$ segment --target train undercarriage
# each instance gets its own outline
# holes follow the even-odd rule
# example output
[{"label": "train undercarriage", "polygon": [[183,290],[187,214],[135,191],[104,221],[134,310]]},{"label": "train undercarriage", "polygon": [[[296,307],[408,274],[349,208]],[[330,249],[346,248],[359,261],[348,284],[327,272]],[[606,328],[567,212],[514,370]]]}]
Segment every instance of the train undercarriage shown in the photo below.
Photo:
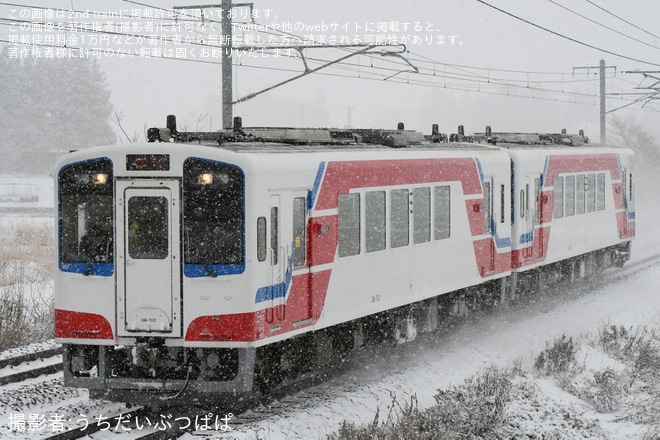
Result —
[{"label": "train undercarriage", "polygon": [[187,348],[166,346],[162,338],[141,338],[132,346],[116,346],[64,344],[64,368],[65,386],[89,388],[91,397],[162,407],[184,404],[230,403],[269,393],[305,374],[317,371],[365,344],[401,344],[415,340],[418,334],[431,332],[455,318],[465,316],[472,310],[506,304],[523,296],[555,287],[568,285],[589,279],[610,267],[621,267],[630,257],[630,241],[618,245],[523,272],[516,272],[506,277],[336,326],[300,335],[284,341],[256,348]]}]

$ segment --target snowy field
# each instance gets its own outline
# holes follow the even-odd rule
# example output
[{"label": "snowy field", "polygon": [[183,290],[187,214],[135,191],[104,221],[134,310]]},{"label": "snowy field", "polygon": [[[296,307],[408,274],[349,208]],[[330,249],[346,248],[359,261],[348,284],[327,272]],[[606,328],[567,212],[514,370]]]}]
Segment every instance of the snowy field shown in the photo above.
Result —
[{"label": "snowy field", "polygon": [[0,212],[6,208],[52,208],[54,204],[53,189],[53,178],[47,176],[41,177],[28,177],[5,175],[0,175]]}]

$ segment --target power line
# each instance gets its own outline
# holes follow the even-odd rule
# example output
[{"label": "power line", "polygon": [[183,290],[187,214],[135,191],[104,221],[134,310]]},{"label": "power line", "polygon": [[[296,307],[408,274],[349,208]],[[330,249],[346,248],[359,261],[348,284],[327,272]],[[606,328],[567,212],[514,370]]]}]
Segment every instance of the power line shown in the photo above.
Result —
[{"label": "power line", "polygon": [[443,63],[423,55],[415,52],[409,51],[410,53],[423,58],[427,62],[444,65],[452,67],[457,67],[473,69],[479,69],[484,70],[501,72],[520,73],[530,74],[549,75],[566,75],[566,72],[559,72],[537,71],[529,71],[510,69],[497,68],[485,67],[471,66],[459,64],[447,63]]},{"label": "power line", "polygon": [[658,36],[652,33],[647,31],[631,22],[624,19],[602,7],[590,0],[585,0],[585,1],[610,15],[627,24],[651,36],[655,38],[660,39],[660,36]]},{"label": "power line", "polygon": [[[588,104],[575,101],[559,101],[556,99],[545,98],[534,96],[517,95],[510,93],[497,92],[482,90],[478,90],[461,87],[451,84],[447,85],[439,84],[436,82],[425,81],[405,80],[394,78],[387,82],[408,85],[413,85],[438,89],[446,89],[495,95],[550,101],[571,103],[585,105],[596,105],[594,104]],[[320,72],[316,75],[343,78],[358,79],[372,81],[377,81],[382,83],[384,75],[372,74],[380,78],[358,77],[352,75],[324,72]],[[242,67],[265,70],[273,70],[269,67],[257,66],[243,63]],[[297,72],[294,70],[279,68],[274,70],[282,71]],[[590,95],[588,97],[594,97]]]},{"label": "power line", "polygon": [[[475,83],[477,87],[484,87],[489,85],[510,87],[524,89],[534,91],[569,95],[587,97],[593,97],[589,94],[576,92],[568,92],[561,90],[549,89],[540,87],[530,86],[527,84],[523,83],[523,85],[515,84],[516,81],[510,81],[505,79],[489,78],[472,75],[468,76],[464,76],[448,74],[442,74],[430,73],[430,69],[420,68],[417,74],[424,76]],[[395,69],[380,67],[373,67],[374,69],[378,69],[386,71],[398,71]],[[343,66],[360,67],[354,63],[342,63]],[[590,81],[592,80],[581,80],[573,82],[579,82]],[[307,58],[316,61],[323,61],[312,58]]]},{"label": "power line", "polygon": [[651,44],[644,41],[628,35],[610,27],[590,18],[552,0],[546,0],[549,2],[565,10],[586,20],[599,26],[609,30],[617,34],[650,47],[657,49],[660,49],[660,47]]},{"label": "power line", "polygon": [[642,60],[637,58],[631,57],[621,54],[586,43],[547,28],[523,18],[490,4],[483,0],[475,0],[478,2],[513,18],[559,37],[581,45],[599,51],[618,57],[629,60],[641,63],[660,67],[660,64]]}]

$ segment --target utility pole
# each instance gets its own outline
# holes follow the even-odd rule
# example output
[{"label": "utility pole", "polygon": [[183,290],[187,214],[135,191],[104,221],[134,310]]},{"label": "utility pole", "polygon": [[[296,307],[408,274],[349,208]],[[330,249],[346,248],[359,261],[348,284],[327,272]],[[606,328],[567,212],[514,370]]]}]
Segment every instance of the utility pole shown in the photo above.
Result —
[{"label": "utility pole", "polygon": [[601,145],[606,145],[606,104],[605,69],[605,63],[604,59],[601,59],[599,64],[600,92],[600,141]]},{"label": "utility pole", "polygon": [[232,26],[231,9],[232,5],[231,0],[222,0],[221,9],[222,7],[222,21],[221,23],[223,47],[221,60],[222,66],[222,110],[223,120],[222,124],[224,129],[229,129],[233,127],[232,83],[233,85],[232,70]]},{"label": "utility pole", "polygon": [[605,66],[605,59],[601,59],[598,66],[574,67],[573,72],[578,69],[587,69],[588,74],[591,69],[598,69],[599,73],[599,79],[600,85],[599,89],[600,95],[600,143],[605,146],[606,142],[606,96],[605,77],[606,69],[613,68],[616,74],[616,66]]},{"label": "utility pole", "polygon": [[232,18],[231,11],[233,6],[248,7],[252,8],[253,3],[242,3],[232,4],[232,0],[222,0],[221,4],[196,5],[192,6],[174,6],[173,9],[196,9],[221,8],[221,22],[222,44],[221,62],[222,66],[222,129],[231,129],[233,126],[233,114],[232,91],[233,82],[232,73],[232,51],[233,47],[232,42],[233,37],[232,32]]}]

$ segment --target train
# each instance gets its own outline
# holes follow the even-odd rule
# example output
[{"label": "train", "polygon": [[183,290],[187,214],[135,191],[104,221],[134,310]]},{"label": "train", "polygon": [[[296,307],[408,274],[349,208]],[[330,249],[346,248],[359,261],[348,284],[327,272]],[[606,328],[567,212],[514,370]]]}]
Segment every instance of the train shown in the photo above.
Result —
[{"label": "train", "polygon": [[210,132],[178,132],[174,116],[168,116],[166,127],[148,129],[148,142],[97,147],[71,152],[55,164],[56,225],[55,338],[63,346],[64,386],[87,388],[91,397],[148,405],[205,402],[233,402],[270,392],[374,340],[400,344],[412,341],[421,333],[435,331],[444,317],[463,315],[478,305],[503,305],[535,289],[589,278],[610,267],[621,267],[630,257],[635,221],[633,173],[634,153],[630,149],[594,145],[581,133],[496,133],[488,126],[484,132],[466,136],[463,127],[447,137],[434,125],[429,136],[400,125],[395,129],[246,128],[237,117],[233,128]]}]

